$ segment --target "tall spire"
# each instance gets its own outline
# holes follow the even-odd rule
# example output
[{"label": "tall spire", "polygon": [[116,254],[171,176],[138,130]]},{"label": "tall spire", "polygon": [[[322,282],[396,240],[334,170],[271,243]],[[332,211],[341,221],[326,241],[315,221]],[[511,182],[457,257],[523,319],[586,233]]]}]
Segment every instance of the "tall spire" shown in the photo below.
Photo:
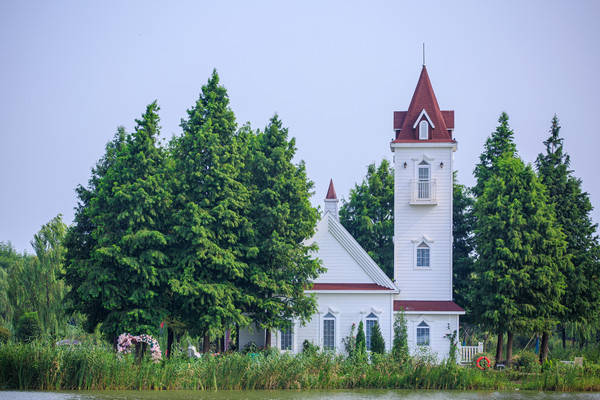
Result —
[{"label": "tall spire", "polygon": [[425,65],[423,64],[419,79],[409,106],[407,111],[394,112],[394,129],[396,132],[396,142],[401,141],[415,141],[419,140],[416,125],[425,117],[430,124],[431,134],[428,141],[453,141],[452,136],[452,131],[454,127],[454,111],[441,111],[436,97]]},{"label": "tall spire", "polygon": [[329,212],[337,220],[339,220],[338,207],[338,201],[333,182],[331,178],[327,194],[324,201],[324,207],[325,213]]}]

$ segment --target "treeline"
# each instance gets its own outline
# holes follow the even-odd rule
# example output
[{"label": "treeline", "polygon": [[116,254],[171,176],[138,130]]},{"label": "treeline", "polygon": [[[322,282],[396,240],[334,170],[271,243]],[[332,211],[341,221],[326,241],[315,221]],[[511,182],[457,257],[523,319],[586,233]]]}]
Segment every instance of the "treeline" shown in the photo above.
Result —
[{"label": "treeline", "polygon": [[[590,215],[592,208],[589,196],[582,188],[582,183],[571,170],[569,155],[564,151],[558,118],[553,117],[549,137],[544,142],[545,152],[539,154],[533,166],[526,163],[519,157],[507,114],[502,112],[497,129],[488,137],[474,173],[477,182],[472,189],[454,182],[453,205],[453,261],[455,301],[467,310],[461,321],[478,330],[498,334],[496,360],[512,361],[513,337],[517,334],[541,336],[540,361],[547,358],[549,337],[558,327],[564,346],[568,332],[583,346],[589,339],[598,341],[600,316],[600,248],[595,226]],[[370,165],[364,180],[352,189],[348,200],[340,209],[340,221],[392,278],[393,270],[393,168],[384,159],[379,166]],[[506,333],[506,356],[502,353]]]},{"label": "treeline", "polygon": [[[205,346],[229,329],[255,322],[262,328],[288,329],[292,318],[305,320],[315,312],[315,298],[304,294],[304,288],[322,272],[320,261],[311,256],[314,248],[302,243],[314,233],[319,212],[309,202],[313,184],[307,177],[304,164],[293,162],[297,147],[276,114],[263,130],[252,130],[249,125],[238,126],[225,89],[215,70],[180,125],[182,132],[163,146],[160,141],[159,108],[156,101],[149,104],[131,133],[120,127],[105,149],[105,153],[93,169],[88,184],[76,187],[78,203],[73,224],[66,231],[59,250],[49,255],[39,252],[34,242],[37,264],[54,263],[53,278],[65,285],[53,304],[85,316],[84,325],[89,332],[98,329],[113,342],[121,332],[157,335],[163,322],[168,326],[169,346],[174,336],[184,331],[195,336],[203,336]],[[15,315],[36,311],[45,315],[44,305],[36,301],[11,311]],[[15,277],[10,268],[0,268],[0,273],[10,275],[5,284]],[[4,299],[0,297],[0,313],[4,314]],[[25,264],[32,256],[21,256]],[[30,275],[43,281],[39,273]]]}]

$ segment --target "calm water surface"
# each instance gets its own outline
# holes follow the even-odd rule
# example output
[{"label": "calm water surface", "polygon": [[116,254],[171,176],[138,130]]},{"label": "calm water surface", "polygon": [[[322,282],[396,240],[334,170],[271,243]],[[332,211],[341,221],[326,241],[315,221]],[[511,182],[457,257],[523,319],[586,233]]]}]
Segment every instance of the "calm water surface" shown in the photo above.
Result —
[{"label": "calm water surface", "polygon": [[347,391],[227,391],[213,392],[183,391],[117,391],[95,392],[30,392],[0,391],[0,400],[165,400],[169,399],[178,400],[257,400],[261,399],[270,400],[321,400],[325,399],[342,400],[361,400],[366,399],[389,400],[442,400],[449,399],[484,400],[488,399],[495,400],[519,399],[528,400],[566,400],[570,399],[583,400],[600,400],[600,393],[548,393],[517,391],[507,392],[476,392],[442,391],[365,390]]}]

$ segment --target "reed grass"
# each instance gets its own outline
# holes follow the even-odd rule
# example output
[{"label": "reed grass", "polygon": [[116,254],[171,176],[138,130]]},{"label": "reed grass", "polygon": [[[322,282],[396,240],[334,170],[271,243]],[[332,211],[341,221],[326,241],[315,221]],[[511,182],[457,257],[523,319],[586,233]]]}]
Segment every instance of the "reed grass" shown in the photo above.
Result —
[{"label": "reed grass", "polygon": [[524,373],[517,371],[480,371],[473,368],[447,364],[436,365],[417,358],[403,364],[396,363],[389,355],[375,356],[370,364],[360,364],[329,353],[289,355],[272,352],[249,355],[235,353],[217,356],[207,355],[199,359],[188,359],[181,356],[155,363],[148,359],[138,363],[132,355],[118,356],[108,346],[88,345],[73,347],[62,347],[39,343],[26,344],[8,343],[0,347],[0,389],[35,390],[176,390],[180,389],[209,391],[218,390],[279,389],[347,389],[352,388],[466,390],[495,390],[522,389],[568,391],[600,391],[600,365],[587,365],[583,368],[556,364],[539,373]]}]

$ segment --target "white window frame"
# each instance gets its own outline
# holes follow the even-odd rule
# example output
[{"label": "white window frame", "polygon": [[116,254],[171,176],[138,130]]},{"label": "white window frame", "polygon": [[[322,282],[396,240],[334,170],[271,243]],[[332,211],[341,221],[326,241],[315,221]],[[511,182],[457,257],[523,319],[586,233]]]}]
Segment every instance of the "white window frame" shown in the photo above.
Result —
[{"label": "white window frame", "polygon": [[[413,248],[413,263],[414,269],[421,270],[432,270],[432,262],[433,258],[432,258],[434,251],[433,245],[434,241],[425,235],[421,235],[418,239],[412,240]],[[417,260],[418,250],[423,243],[429,248],[429,266],[418,266]]]},{"label": "white window frame", "polygon": [[423,119],[419,124],[419,140],[428,140],[429,138],[429,124],[427,120]]},{"label": "white window frame", "polygon": [[[372,336],[372,328],[373,330],[375,324],[379,324],[379,319],[377,315],[375,313],[371,312],[365,319],[365,333],[367,349],[369,351],[371,351],[371,347],[372,343],[371,344]],[[370,322],[373,323],[371,327],[371,332],[369,329]],[[381,325],[380,328],[381,330]]]},{"label": "white window frame", "polygon": [[[425,320],[421,320],[421,322],[416,326],[415,333],[415,342],[417,346],[427,347],[431,346],[431,327]],[[426,329],[427,333],[427,343],[419,343],[419,330],[421,329]]]},{"label": "white window frame", "polygon": [[[427,244],[424,241],[417,245],[416,250],[416,268],[424,268],[428,269],[431,268],[431,248],[432,247]],[[427,254],[426,255],[427,264],[425,264],[419,265],[420,258],[422,262],[425,257],[423,254]],[[423,256],[419,257],[419,256],[420,251],[422,255]]]},{"label": "white window frame", "polygon": [[[323,316],[323,320],[322,337],[323,337],[322,346],[323,350],[328,351],[336,351],[336,345],[337,339],[336,341],[337,329],[337,319],[333,312],[330,311]],[[333,321],[333,346],[330,348],[326,347],[326,343],[325,328],[327,321]]]},{"label": "white window frame", "polygon": [[[294,347],[294,324],[292,323],[287,331],[280,330],[280,350],[285,351],[293,351]],[[289,333],[289,348],[284,348],[284,336]]]}]

